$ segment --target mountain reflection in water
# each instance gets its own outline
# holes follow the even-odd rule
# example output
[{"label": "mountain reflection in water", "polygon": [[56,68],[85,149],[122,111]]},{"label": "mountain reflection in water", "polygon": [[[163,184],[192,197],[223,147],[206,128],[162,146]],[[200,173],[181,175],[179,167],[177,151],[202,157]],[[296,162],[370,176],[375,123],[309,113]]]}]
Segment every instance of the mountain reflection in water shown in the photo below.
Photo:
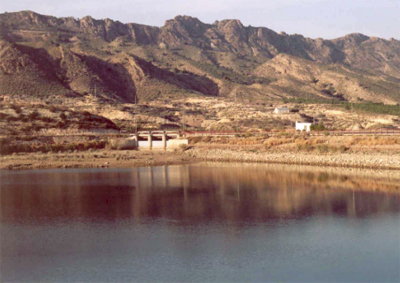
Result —
[{"label": "mountain reflection in water", "polygon": [[261,222],[277,218],[300,218],[315,215],[325,215],[334,214],[352,217],[365,217],[386,212],[400,212],[400,178],[367,178],[349,174],[315,172],[309,169],[283,171],[281,167],[219,165],[209,166],[201,165],[172,166],[102,170],[98,169],[52,170],[21,172],[3,172],[1,176],[1,222],[37,222],[61,219],[68,221],[76,219],[89,219],[93,221],[111,221],[129,218],[162,218],[179,221],[206,222],[214,220],[232,223],[251,222]]},{"label": "mountain reflection in water", "polygon": [[76,169],[70,170],[0,171],[1,182],[0,281],[5,282],[398,282],[400,278],[399,270],[400,212],[399,175],[392,171],[363,171],[358,172],[306,167],[218,164],[192,164],[194,165],[121,169]]}]

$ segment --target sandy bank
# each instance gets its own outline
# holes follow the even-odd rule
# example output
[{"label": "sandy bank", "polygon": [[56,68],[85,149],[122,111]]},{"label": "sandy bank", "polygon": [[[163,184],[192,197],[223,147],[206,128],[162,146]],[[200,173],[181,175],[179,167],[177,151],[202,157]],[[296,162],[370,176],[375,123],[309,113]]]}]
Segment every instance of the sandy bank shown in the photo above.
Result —
[{"label": "sandy bank", "polygon": [[319,154],[314,152],[312,153],[296,153],[286,152],[280,153],[258,152],[252,152],[247,150],[231,149],[210,149],[198,147],[194,147],[186,151],[185,153],[192,158],[207,161],[240,162],[251,162],[264,163],[287,164],[309,165],[320,166],[348,167],[357,168],[366,168],[387,169],[400,170],[400,154],[368,153],[333,153]]},{"label": "sandy bank", "polygon": [[68,153],[22,153],[5,156],[0,157],[0,169],[5,170],[39,169],[56,168],[120,168],[150,166],[173,165],[185,164],[203,161],[278,164],[288,164],[356,168],[385,169],[400,170],[400,154],[378,153],[371,152],[369,153],[331,153],[319,154],[315,152],[310,153],[302,152],[261,152],[236,148],[222,148],[200,147],[194,146],[184,151],[178,150],[173,152],[163,151],[127,151],[103,150]]},{"label": "sandy bank", "polygon": [[39,169],[62,168],[118,168],[137,167],[150,166],[173,165],[192,163],[196,161],[194,158],[184,154],[180,151],[173,152],[163,151],[136,151],[132,150],[126,151],[99,150],[97,151],[90,151],[70,153],[22,153],[0,157],[0,170],[16,170]]}]

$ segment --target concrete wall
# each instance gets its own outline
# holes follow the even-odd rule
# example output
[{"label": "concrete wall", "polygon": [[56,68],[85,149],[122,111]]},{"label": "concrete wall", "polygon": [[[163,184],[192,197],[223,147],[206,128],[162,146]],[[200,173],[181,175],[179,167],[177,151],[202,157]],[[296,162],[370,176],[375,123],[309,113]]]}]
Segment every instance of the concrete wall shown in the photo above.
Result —
[{"label": "concrete wall", "polygon": [[[167,140],[166,144],[167,148],[180,148],[178,147],[182,144],[184,144],[188,145],[188,139],[169,139],[171,140]],[[152,143],[152,148],[155,149],[161,149],[163,148],[163,144],[162,141],[157,140],[153,140]],[[145,141],[139,141],[139,149],[147,149],[149,148],[149,144],[147,140]]]},{"label": "concrete wall", "polygon": [[309,132],[310,130],[310,125],[311,127],[312,123],[300,123],[296,122],[296,130],[305,131]]},{"label": "concrete wall", "polygon": [[287,108],[275,108],[274,113],[278,114],[289,113],[290,113],[290,110]]},{"label": "concrete wall", "polygon": [[170,139],[172,140],[168,140],[167,144],[167,148],[180,148],[178,147],[182,144],[187,145],[189,144],[188,139]]}]

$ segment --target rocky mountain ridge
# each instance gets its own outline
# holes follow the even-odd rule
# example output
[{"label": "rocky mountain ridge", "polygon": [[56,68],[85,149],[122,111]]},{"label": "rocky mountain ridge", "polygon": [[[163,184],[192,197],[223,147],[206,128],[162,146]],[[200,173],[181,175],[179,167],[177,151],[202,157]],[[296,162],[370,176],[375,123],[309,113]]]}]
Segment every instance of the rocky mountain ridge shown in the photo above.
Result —
[{"label": "rocky mountain ridge", "polygon": [[400,96],[400,41],[395,39],[386,40],[359,34],[352,34],[332,40],[306,38],[301,35],[278,34],[268,28],[245,26],[238,20],[224,20],[209,24],[203,23],[199,19],[187,16],[178,16],[165,22],[163,27],[155,27],[131,23],[126,24],[108,19],[98,20],[88,16],[81,19],[46,16],[29,11],[0,14],[0,57],[1,61],[0,76],[0,88],[2,94],[55,95],[99,95],[109,99],[130,102],[159,99],[172,99],[189,95],[202,95],[240,98],[255,102],[297,97],[314,99],[381,102],[391,104],[398,103]]},{"label": "rocky mountain ridge", "polygon": [[[279,34],[265,27],[246,27],[238,20],[229,20],[217,21],[213,24],[206,24],[195,18],[187,16],[178,16],[171,20],[167,20],[162,28],[154,27],[132,23],[126,24],[108,19],[96,20],[89,16],[80,19],[45,16],[29,11],[15,13],[0,14],[0,24],[3,36],[11,38],[18,38],[14,31],[18,30],[33,31],[62,32],[70,33],[69,41],[76,34],[87,34],[111,42],[119,38],[139,44],[165,45],[172,48],[184,45],[193,45],[201,48],[218,50],[243,55],[251,55],[272,58],[278,54],[283,53],[323,63],[341,63],[361,67],[362,56],[374,57],[371,63],[377,65],[386,63],[391,67],[400,68],[399,50],[400,46],[400,41],[395,39],[387,40],[355,33],[331,40],[306,38],[300,34],[288,35],[283,32]],[[363,51],[361,55],[353,54],[357,51]]]}]

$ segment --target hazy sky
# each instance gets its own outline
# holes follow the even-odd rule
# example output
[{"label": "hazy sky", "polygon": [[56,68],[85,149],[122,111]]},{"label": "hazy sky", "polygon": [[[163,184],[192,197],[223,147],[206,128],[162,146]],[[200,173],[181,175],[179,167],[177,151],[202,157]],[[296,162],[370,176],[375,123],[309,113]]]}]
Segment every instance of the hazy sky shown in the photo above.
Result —
[{"label": "hazy sky", "polygon": [[229,19],[240,19],[244,25],[261,26],[267,27],[277,32],[284,31],[289,34],[298,33],[308,37],[315,38],[319,37],[330,39],[357,32],[372,36],[400,39],[400,0],[263,0],[205,0],[201,1],[181,0],[42,0],[0,0],[0,12],[10,12],[24,10],[31,10],[43,14],[66,17],[66,16],[81,17],[89,15],[97,19],[108,18],[126,23],[131,22],[158,26],[162,26],[165,20],[170,19],[178,15],[188,15],[196,17],[206,23],[212,23],[216,20]]}]

